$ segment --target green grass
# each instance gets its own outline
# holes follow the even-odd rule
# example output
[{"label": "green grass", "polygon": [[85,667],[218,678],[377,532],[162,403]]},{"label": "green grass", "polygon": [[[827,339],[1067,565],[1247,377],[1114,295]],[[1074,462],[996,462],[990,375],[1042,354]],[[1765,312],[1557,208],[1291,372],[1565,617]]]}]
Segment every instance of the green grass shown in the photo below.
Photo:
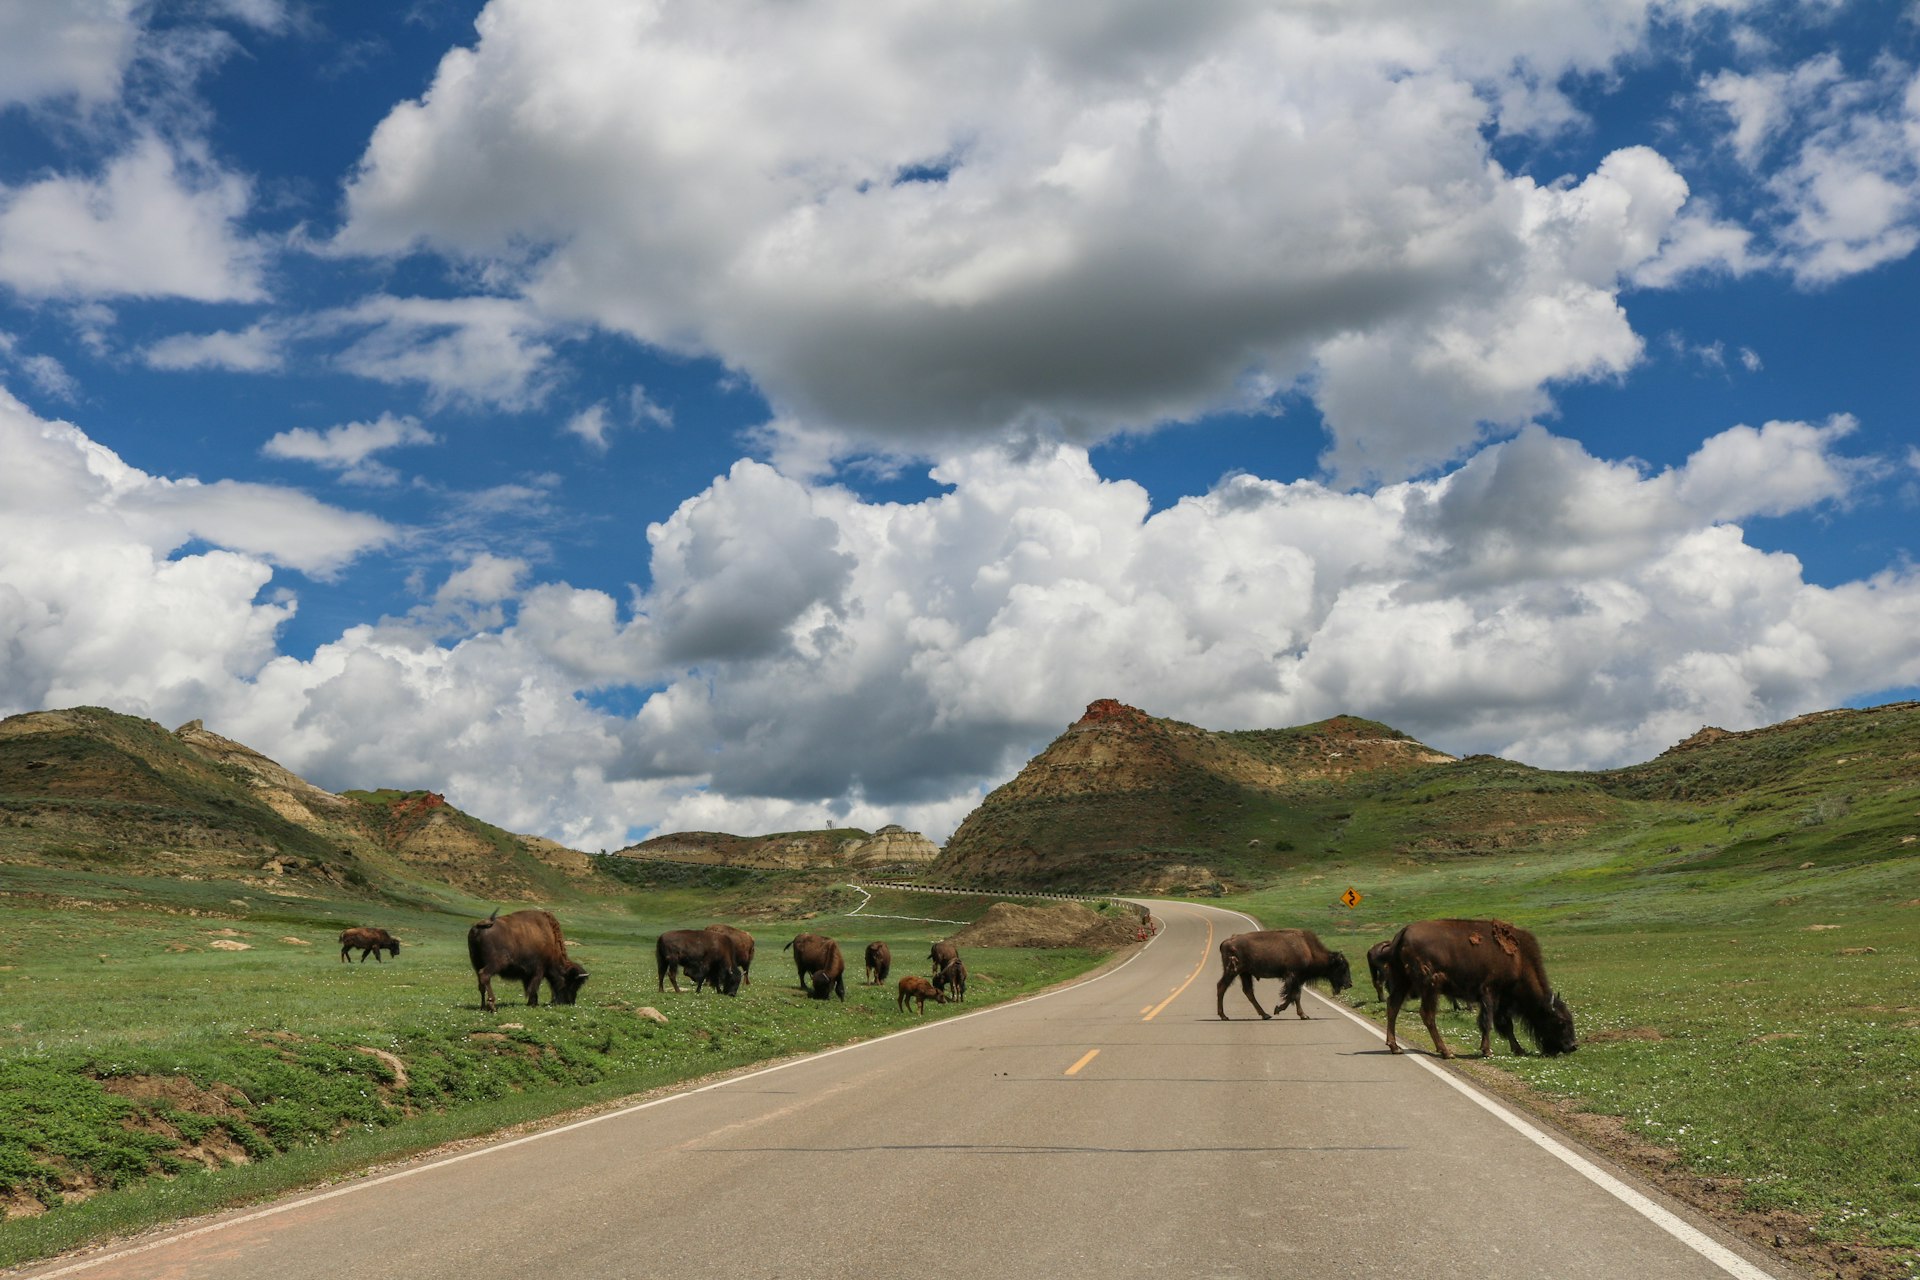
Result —
[{"label": "green grass", "polygon": [[[893,986],[861,986],[864,944],[886,940],[895,953],[895,975],[923,971],[926,945],[953,925],[823,915],[769,923],[717,908],[752,892],[751,878],[557,907],[575,956],[593,973],[577,1006],[526,1008],[517,983],[495,982],[499,1012],[483,1012],[465,953],[465,928],[478,915],[266,898],[217,882],[163,881],[8,867],[0,878],[0,1201],[46,1212],[9,1218],[0,1234],[0,1267],[75,1246],[93,1238],[278,1192],[444,1141],[772,1058],[882,1034],[919,1020],[895,1010]],[[651,943],[660,930],[718,920],[742,922],[758,939],[753,982],[734,999],[657,990]],[[969,950],[969,1005],[926,1009],[931,1019],[1028,993],[1089,969],[1100,957],[1084,951]],[[849,963],[847,1001],[813,1002],[801,994],[783,943],[804,929],[839,937]],[[351,923],[382,923],[403,940],[402,954],[379,963],[338,963],[337,931]],[[900,903],[935,902],[940,919],[972,919],[994,900],[903,893]],[[776,875],[764,880],[847,910],[858,894]],[[648,1005],[668,1016],[664,1027],[637,1013]],[[247,943],[247,951],[214,950],[214,941]]]},{"label": "green grass", "polygon": [[[1744,1208],[1787,1209],[1811,1219],[1819,1236],[1896,1250],[1910,1269],[1920,1269],[1920,901],[1920,863],[1866,837],[1844,849],[1825,839],[1817,824],[1742,834],[1740,815],[1709,815],[1615,830],[1607,843],[1568,851],[1429,860],[1356,857],[1293,874],[1268,889],[1232,901],[1273,927],[1309,927],[1350,958],[1359,984],[1345,995],[1348,1004],[1385,1019],[1364,973],[1363,951],[1410,919],[1498,916],[1534,930],[1542,942],[1550,976],[1575,1013],[1582,1048],[1560,1059],[1511,1058],[1495,1039],[1497,1065],[1538,1090],[1592,1112],[1620,1117],[1633,1132],[1670,1150],[1700,1177],[1739,1178]],[[1456,1053],[1478,1049],[1472,1013],[1442,1014],[1442,1031]],[[1430,1041],[1412,1008],[1402,1011],[1398,1033],[1411,1050],[1430,1051]],[[1365,896],[1356,911],[1336,901],[1349,883]]]}]

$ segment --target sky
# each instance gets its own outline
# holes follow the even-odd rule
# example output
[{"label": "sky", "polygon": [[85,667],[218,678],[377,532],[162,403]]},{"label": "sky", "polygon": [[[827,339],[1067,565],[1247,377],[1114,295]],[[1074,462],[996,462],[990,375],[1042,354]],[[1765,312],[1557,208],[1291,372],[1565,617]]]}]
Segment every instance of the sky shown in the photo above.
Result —
[{"label": "sky", "polygon": [[1920,5],[1890,0],[1212,0],[1004,0],[972,5],[801,0],[8,0],[0,9],[0,714],[93,704],[175,725],[197,718],[328,788],[430,788],[492,823],[598,851],[677,829],[757,832],[896,822],[939,839],[1099,697],[1222,731],[1364,715],[1444,749],[1577,770],[1645,761],[1689,734],[1919,696]]}]

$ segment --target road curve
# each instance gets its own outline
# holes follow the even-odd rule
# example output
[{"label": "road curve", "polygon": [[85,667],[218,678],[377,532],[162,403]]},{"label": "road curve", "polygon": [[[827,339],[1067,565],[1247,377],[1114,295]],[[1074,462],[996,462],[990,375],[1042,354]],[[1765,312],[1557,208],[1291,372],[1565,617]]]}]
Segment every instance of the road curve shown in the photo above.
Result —
[{"label": "road curve", "polygon": [[[1416,1058],[1387,1056],[1377,1032],[1323,1001],[1309,1003],[1310,1019],[1258,1020],[1235,985],[1222,1023],[1214,1014],[1218,940],[1253,925],[1222,909],[1163,902],[1164,933],[1131,960],[1092,982],[769,1069],[571,1125],[233,1214],[187,1231],[50,1261],[23,1274],[96,1280],[336,1280],[348,1272],[456,1280],[478,1275],[603,1280],[638,1276],[835,1277],[948,1274],[1004,1277],[1469,1275],[1529,1279],[1766,1277],[1705,1227],[1706,1253],[1594,1181]],[[1257,987],[1271,1009],[1278,984]]]}]

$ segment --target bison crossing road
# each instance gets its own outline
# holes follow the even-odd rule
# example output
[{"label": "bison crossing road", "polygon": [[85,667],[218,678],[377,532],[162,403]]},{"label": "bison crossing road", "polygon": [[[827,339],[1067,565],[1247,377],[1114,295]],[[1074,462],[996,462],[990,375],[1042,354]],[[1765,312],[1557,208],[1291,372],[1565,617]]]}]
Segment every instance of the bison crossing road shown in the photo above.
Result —
[{"label": "bison crossing road", "polygon": [[[1767,1264],[1484,1096],[1429,1054],[1389,1055],[1380,1029],[1303,987],[1310,1020],[1219,1020],[1205,998],[1224,937],[1259,925],[1219,908],[1162,902],[1163,933],[1131,957],[1082,982],[1025,1000],[913,1024],[905,1032],[762,1068],[524,1136],[336,1184],[320,1192],[194,1224],[191,1234],[144,1240],[46,1265],[65,1279],[339,1280],[343,1242],[407,1280],[472,1280],[477,1269],[493,1274],[620,1280],[632,1277],[971,1275],[1108,1279],[1151,1274],[1262,1277],[1474,1276],[1477,1280],[1765,1280]],[[925,1187],[937,1177],[937,1213],[872,1206],[865,1187]],[[664,1187],[673,1190],[671,1211],[646,1211]]]}]

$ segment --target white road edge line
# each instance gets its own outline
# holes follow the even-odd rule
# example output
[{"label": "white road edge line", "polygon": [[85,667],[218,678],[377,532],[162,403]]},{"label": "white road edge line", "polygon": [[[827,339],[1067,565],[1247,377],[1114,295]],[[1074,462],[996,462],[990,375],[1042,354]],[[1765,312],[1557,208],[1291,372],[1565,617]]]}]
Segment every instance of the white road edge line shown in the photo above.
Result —
[{"label": "white road edge line", "polygon": [[173,1243],[193,1239],[288,1212],[567,1133],[837,1055],[860,1050],[895,1038],[934,1030],[1064,994],[1112,977],[1138,959],[1157,939],[1157,935],[1146,942],[1137,953],[1109,971],[1080,982],[972,1012],[914,1026],[863,1041],[807,1055],[688,1090],[422,1164],[277,1203],[262,1209],[79,1261],[53,1271],[33,1273],[31,1280],[50,1280],[151,1251]]},{"label": "white road edge line", "polygon": [[[1406,1054],[1401,1057],[1430,1073],[1554,1157],[1738,1280],[1778,1280],[1654,1201],[1597,1166],[1478,1089],[1418,1054]],[[1305,990],[1320,1002],[1370,1032],[1384,1043],[1384,1029],[1310,987]],[[1251,916],[1235,911],[1257,929],[1261,927]]]}]

